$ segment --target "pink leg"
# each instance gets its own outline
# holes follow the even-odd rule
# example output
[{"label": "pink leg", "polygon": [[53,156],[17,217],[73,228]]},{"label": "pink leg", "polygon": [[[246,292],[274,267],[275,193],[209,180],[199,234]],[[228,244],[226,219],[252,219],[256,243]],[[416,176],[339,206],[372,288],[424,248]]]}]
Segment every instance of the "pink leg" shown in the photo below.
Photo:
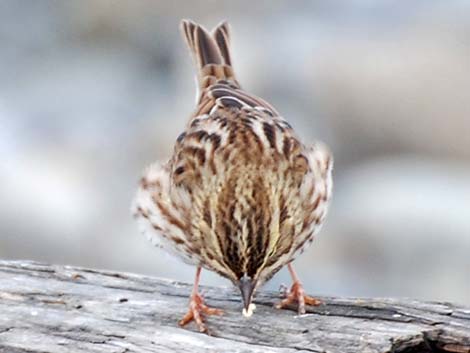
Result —
[{"label": "pink leg", "polygon": [[302,285],[296,273],[293,268],[292,264],[288,264],[288,269],[291,275],[293,282],[293,284],[287,297],[277,304],[275,306],[276,308],[281,309],[286,307],[295,302],[299,303],[298,304],[298,314],[305,314],[305,304],[315,306],[321,304],[321,301],[310,296],[306,295]]},{"label": "pink leg", "polygon": [[224,312],[222,310],[218,309],[211,308],[205,305],[202,297],[198,291],[198,286],[200,278],[201,271],[201,267],[197,267],[196,274],[194,284],[191,295],[189,305],[189,309],[186,315],[179,322],[179,326],[184,326],[190,322],[194,320],[200,331],[206,333],[208,332],[206,325],[204,323],[202,314],[211,315],[220,315]]}]

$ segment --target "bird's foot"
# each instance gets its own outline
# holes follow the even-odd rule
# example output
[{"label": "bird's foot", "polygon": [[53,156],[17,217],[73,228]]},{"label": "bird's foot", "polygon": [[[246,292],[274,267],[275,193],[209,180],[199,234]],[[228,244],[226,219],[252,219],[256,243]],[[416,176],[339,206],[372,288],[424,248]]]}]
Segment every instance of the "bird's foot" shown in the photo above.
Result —
[{"label": "bird's foot", "polygon": [[282,309],[287,307],[295,302],[299,303],[298,304],[298,311],[299,315],[306,314],[305,304],[309,305],[316,306],[321,304],[321,301],[315,298],[306,295],[302,285],[299,281],[295,281],[292,286],[289,293],[285,296],[287,297],[281,301],[274,306],[278,309]]},{"label": "bird's foot", "polygon": [[199,331],[204,333],[208,333],[207,327],[204,323],[203,319],[203,315],[222,315],[223,311],[219,309],[211,308],[204,304],[203,298],[199,293],[191,294],[188,313],[179,321],[179,326],[184,326],[190,322],[194,320],[199,329]]}]

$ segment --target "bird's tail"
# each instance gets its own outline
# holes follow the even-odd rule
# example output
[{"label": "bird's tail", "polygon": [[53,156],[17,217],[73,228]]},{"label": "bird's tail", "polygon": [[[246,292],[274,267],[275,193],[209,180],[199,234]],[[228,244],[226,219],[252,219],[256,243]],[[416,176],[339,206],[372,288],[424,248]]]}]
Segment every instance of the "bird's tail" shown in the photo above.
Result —
[{"label": "bird's tail", "polygon": [[214,28],[210,34],[204,27],[189,20],[182,20],[181,25],[182,34],[189,48],[192,56],[196,64],[198,73],[197,75],[200,89],[203,89],[219,80],[224,80],[231,81],[238,86],[233,70],[230,52],[230,36],[228,23],[224,21]]}]

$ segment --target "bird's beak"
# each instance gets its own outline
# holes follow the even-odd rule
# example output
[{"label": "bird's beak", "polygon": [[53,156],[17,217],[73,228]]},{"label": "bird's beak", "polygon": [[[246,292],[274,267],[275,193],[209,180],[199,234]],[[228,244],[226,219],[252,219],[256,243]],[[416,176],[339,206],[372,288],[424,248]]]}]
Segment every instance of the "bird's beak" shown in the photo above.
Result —
[{"label": "bird's beak", "polygon": [[256,282],[249,277],[245,275],[239,280],[239,286],[244,306],[244,312],[251,312],[250,307],[251,302],[253,293],[255,288]]}]

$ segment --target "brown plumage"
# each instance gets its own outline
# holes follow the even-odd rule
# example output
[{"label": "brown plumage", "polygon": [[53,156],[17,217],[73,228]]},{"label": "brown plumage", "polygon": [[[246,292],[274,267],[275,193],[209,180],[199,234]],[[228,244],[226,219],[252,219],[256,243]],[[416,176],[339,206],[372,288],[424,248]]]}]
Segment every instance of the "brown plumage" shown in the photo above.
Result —
[{"label": "brown plumage", "polygon": [[134,213],[145,233],[154,243],[179,256],[187,262],[196,265],[198,269],[189,312],[181,322],[182,326],[194,318],[201,331],[207,331],[200,314],[220,314],[219,310],[206,307],[197,291],[201,267],[214,271],[227,278],[240,288],[244,305],[244,314],[251,315],[252,309],[251,301],[255,290],[287,264],[294,280],[290,295],[277,306],[283,307],[294,301],[298,302],[299,313],[305,312],[305,303],[315,305],[318,301],[305,295],[290,263],[310,244],[324,222],[331,193],[332,156],[321,142],[306,146],[300,142],[292,128],[269,103],[242,90],[234,74],[230,52],[230,37],[228,24],[223,22],[210,33],[201,26],[186,20],[182,22],[182,32],[196,64],[199,89],[197,106],[184,131],[177,139],[172,158],[164,163],[156,163],[149,167],[142,178],[134,204]]}]

